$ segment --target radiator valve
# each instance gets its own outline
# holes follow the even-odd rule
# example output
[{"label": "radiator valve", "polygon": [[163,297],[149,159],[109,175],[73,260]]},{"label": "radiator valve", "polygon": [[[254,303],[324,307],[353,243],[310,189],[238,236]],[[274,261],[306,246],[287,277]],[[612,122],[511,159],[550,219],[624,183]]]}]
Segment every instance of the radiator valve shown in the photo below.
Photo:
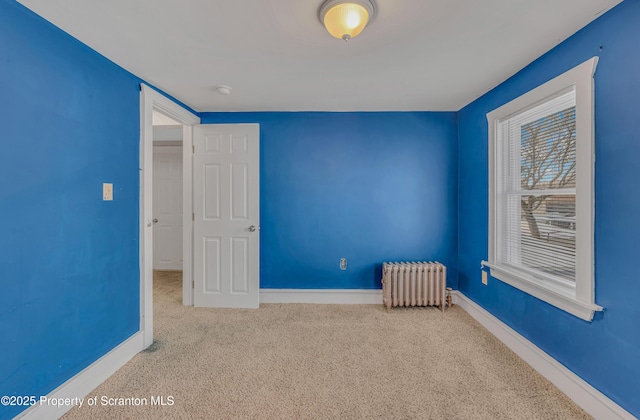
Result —
[{"label": "radiator valve", "polygon": [[451,291],[452,293],[452,289],[451,287],[447,287],[446,290],[446,297],[447,307],[449,307],[449,308],[453,306],[452,300],[452,296]]}]

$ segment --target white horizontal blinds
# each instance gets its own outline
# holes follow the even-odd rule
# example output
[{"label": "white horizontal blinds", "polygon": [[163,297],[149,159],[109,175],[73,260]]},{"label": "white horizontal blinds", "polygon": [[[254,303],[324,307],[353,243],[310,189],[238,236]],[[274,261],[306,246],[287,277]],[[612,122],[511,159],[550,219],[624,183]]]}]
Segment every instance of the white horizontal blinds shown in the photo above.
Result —
[{"label": "white horizontal blinds", "polygon": [[499,221],[502,261],[528,271],[533,275],[537,272],[553,276],[562,281],[575,282],[576,262],[576,223],[575,218],[576,154],[575,90],[571,89],[545,101],[534,107],[499,122],[504,151],[500,198],[503,218]]}]

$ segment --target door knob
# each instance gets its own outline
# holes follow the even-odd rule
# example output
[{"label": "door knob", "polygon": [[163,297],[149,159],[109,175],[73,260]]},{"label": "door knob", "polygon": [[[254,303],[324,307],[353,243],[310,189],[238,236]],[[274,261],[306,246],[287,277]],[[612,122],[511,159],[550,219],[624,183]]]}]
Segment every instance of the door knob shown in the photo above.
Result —
[{"label": "door knob", "polygon": [[248,228],[249,232],[255,232],[256,230],[256,226],[252,225]]},{"label": "door knob", "polygon": [[153,218],[153,223],[156,224],[158,223],[158,219],[156,217],[154,220]]}]

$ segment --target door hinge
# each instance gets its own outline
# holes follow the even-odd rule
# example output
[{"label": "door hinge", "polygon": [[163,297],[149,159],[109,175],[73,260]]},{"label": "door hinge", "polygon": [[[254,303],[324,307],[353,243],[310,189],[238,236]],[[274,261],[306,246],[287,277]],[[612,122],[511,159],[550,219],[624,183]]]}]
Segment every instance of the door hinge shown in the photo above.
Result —
[{"label": "door hinge", "polygon": [[196,288],[195,287],[195,282],[196,281],[192,280],[192,289]]},{"label": "door hinge", "polygon": [[195,215],[196,214],[192,213],[192,221],[195,221]]},{"label": "door hinge", "polygon": [[195,145],[192,145],[192,154],[195,154]]}]

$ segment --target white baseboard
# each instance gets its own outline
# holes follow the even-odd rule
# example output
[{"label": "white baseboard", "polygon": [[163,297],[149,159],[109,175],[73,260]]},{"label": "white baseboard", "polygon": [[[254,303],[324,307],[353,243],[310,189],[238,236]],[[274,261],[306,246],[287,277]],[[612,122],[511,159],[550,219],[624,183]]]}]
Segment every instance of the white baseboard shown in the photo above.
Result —
[{"label": "white baseboard", "polygon": [[457,304],[519,356],[587,412],[596,419],[610,420],[615,419],[627,419],[632,420],[636,418],[599,391],[542,350],[464,295],[458,291],[452,291],[453,304]]},{"label": "white baseboard", "polygon": [[320,304],[382,304],[382,290],[378,289],[279,289],[260,289],[260,303],[297,303]]},{"label": "white baseboard", "polygon": [[[54,390],[45,397],[51,400],[68,398],[72,400],[78,398],[83,399],[92,391],[143,349],[143,332],[138,332]],[[60,417],[76,405],[71,404],[55,406],[37,400],[37,403],[18,415],[15,419],[27,420],[54,419]]]}]

